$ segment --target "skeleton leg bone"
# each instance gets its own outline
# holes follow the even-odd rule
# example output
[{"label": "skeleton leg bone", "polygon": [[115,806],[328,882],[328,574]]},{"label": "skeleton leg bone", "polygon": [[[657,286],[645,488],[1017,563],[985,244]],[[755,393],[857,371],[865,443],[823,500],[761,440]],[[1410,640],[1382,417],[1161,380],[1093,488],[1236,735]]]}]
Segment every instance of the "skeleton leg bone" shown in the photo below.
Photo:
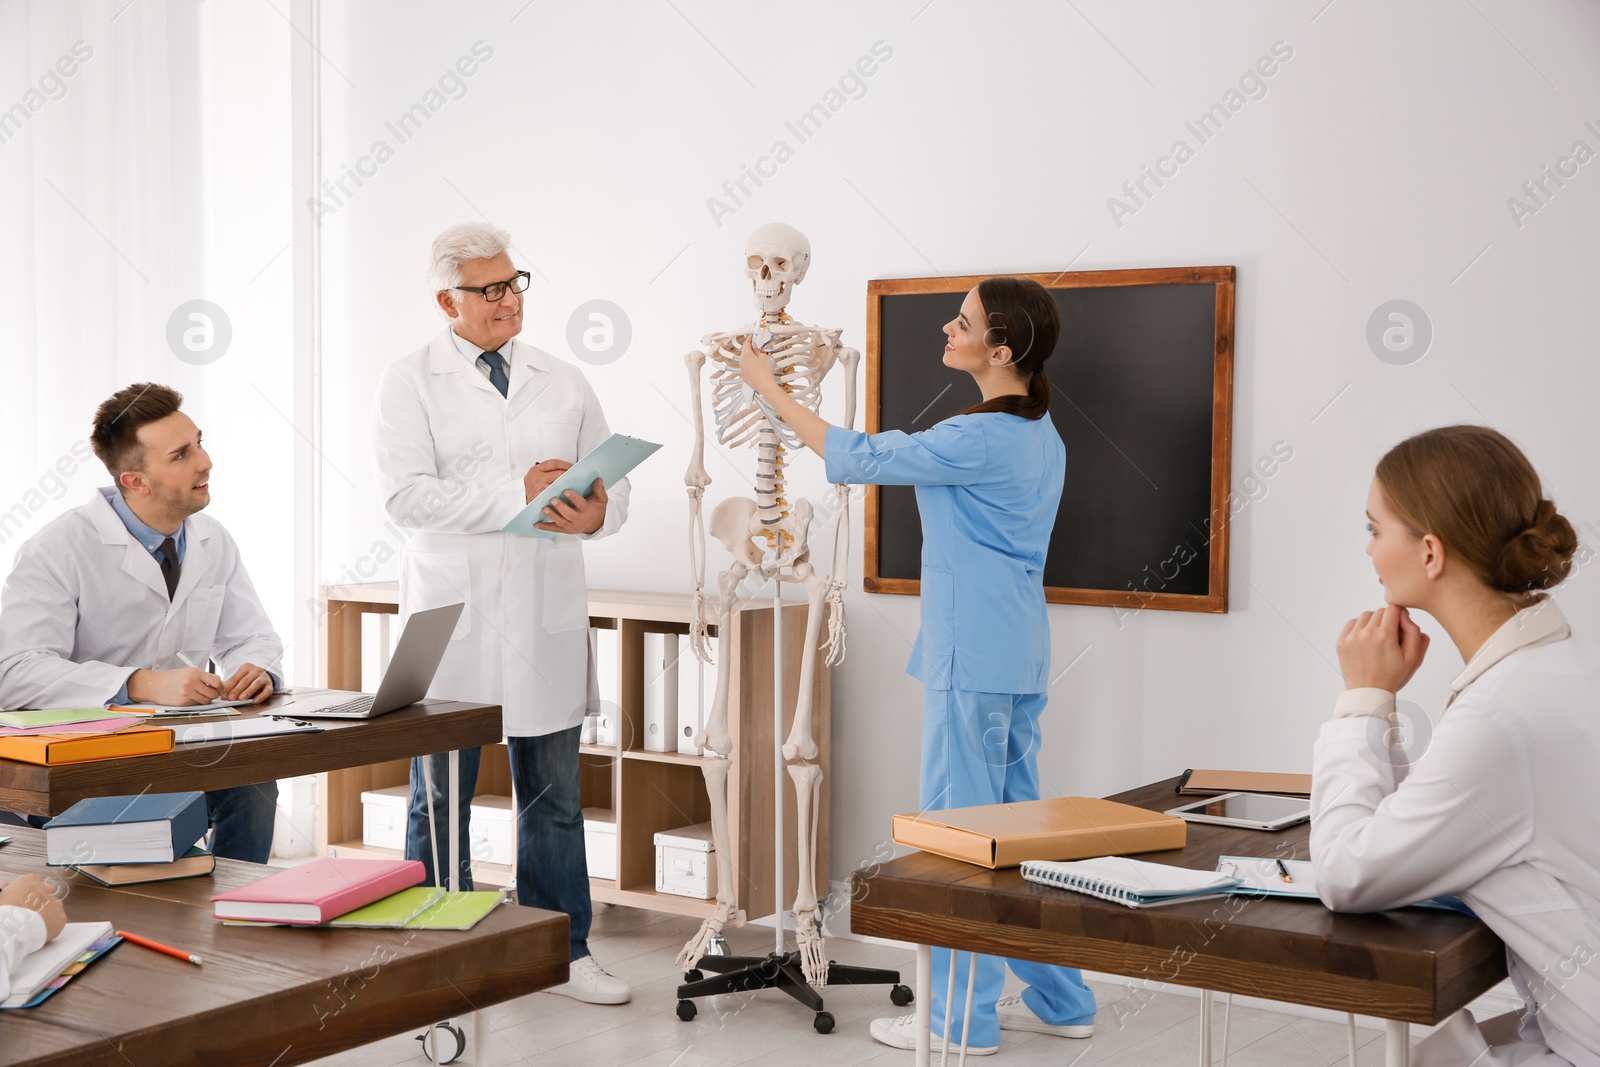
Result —
[{"label": "skeleton leg bone", "polygon": [[714,937],[726,928],[742,926],[747,918],[737,904],[737,887],[732,862],[732,849],[728,818],[727,789],[731,761],[725,758],[706,759],[702,766],[711,807],[711,819],[717,867],[717,905],[712,915],[704,920],[698,931],[683,947],[675,961],[685,971],[695,968],[708,950]]},{"label": "skeleton leg bone", "polygon": [[815,886],[817,832],[820,813],[820,788],[822,768],[814,764],[802,764],[786,768],[794,783],[797,805],[796,817],[799,859],[797,895],[793,907],[796,917],[796,946],[801,958],[802,969],[808,983],[819,988],[827,984],[828,964],[825,953],[825,943],[818,925],[818,903]]},{"label": "skeleton leg bone", "polygon": [[798,685],[798,696],[790,732],[782,748],[785,760],[816,758],[818,751],[813,734],[812,716],[817,642],[823,615],[823,600],[831,584],[828,580],[815,574],[809,563],[803,562],[795,567],[795,574],[805,587],[808,595],[807,620]]},{"label": "skeleton leg bone", "polygon": [[[705,726],[693,739],[695,745],[709,750],[719,756],[727,756],[732,750],[732,738],[729,732],[727,711],[730,664],[726,655],[718,656],[716,685],[710,711]],[[719,595],[719,634],[730,634],[737,585],[749,572],[749,568],[737,560],[732,567],[718,575]],[[715,529],[716,518],[714,513],[713,524]]]}]

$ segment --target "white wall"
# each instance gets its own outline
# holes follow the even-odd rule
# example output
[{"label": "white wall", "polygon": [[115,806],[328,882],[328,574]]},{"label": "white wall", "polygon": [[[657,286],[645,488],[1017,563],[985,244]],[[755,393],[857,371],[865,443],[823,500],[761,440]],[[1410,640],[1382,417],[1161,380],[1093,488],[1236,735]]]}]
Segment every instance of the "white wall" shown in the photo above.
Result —
[{"label": "white wall", "polygon": [[[1234,468],[1243,508],[1235,518],[1228,615],[1145,612],[1119,621],[1108,608],[1051,607],[1055,670],[1082,656],[1054,685],[1041,766],[1046,793],[1105,794],[1199,765],[1308,770],[1311,741],[1339,686],[1331,642],[1345,619],[1382,601],[1364,551],[1364,499],[1374,460],[1401,436],[1443,422],[1486,421],[1522,442],[1591,550],[1600,530],[1593,326],[1600,162],[1587,163],[1520,225],[1506,201],[1580,142],[1600,152],[1600,12],[1588,4],[1338,2],[1186,4],[900,2],[775,8],[727,2],[461,5],[442,18],[437,4],[391,0],[324,7],[324,170],[333,177],[385,142],[392,155],[325,205],[326,579],[394,577],[362,558],[393,551],[373,489],[364,432],[375,375],[439,329],[422,277],[428,241],[444,225],[482,215],[513,232],[520,265],[535,271],[524,338],[567,358],[566,319],[584,300],[607,298],[627,311],[634,340],[620,361],[587,368],[615,429],[669,443],[634,481],[633,516],[624,534],[586,550],[593,586],[684,591],[688,580],[681,473],[690,447],[683,355],[703,334],[750,318],[741,242],[761,222],[786,220],[810,235],[815,263],[791,310],[864,348],[864,282],[881,277],[1202,264],[1238,265]],[[834,676],[833,877],[841,877],[886,839],[890,814],[915,805],[920,688],[900,672],[918,623],[916,599],[860,593],[859,514],[849,575],[850,656]],[[1396,297],[1422,306],[1435,334],[1424,358],[1404,367],[1379,361],[1364,339],[1369,315]],[[876,45],[893,53],[807,144],[785,129]],[[493,53],[405,144],[386,128],[478,42]],[[1185,129],[1279,43],[1292,54],[1206,144]],[[706,203],[782,139],[794,155],[720,225]],[[1107,202],[1183,137],[1195,154],[1120,220]],[[1460,663],[1441,631],[1408,696],[1433,709]],[[1563,600],[1576,627],[1600,633],[1594,574],[1584,567]],[[710,499],[747,494],[749,455],[719,460]],[[1281,441],[1294,455],[1268,479],[1242,480]],[[821,464],[802,460],[798,491],[818,495]],[[838,418],[843,398],[835,388],[823,412]]]}]

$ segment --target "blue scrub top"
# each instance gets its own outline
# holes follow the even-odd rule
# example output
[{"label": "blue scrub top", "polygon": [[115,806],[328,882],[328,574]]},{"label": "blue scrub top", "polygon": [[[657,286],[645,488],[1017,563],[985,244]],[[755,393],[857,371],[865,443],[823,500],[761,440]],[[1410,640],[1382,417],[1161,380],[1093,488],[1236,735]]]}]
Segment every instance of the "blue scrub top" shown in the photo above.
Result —
[{"label": "blue scrub top", "polygon": [[872,435],[830,426],[823,453],[829,482],[915,486],[923,536],[921,568],[921,627],[907,670],[928,688],[1018,694],[1047,691],[1050,643],[1042,578],[1044,563],[1064,484],[1065,449],[1050,417],[1033,420],[1010,414],[989,412],[953,417],[917,434],[893,431]]}]

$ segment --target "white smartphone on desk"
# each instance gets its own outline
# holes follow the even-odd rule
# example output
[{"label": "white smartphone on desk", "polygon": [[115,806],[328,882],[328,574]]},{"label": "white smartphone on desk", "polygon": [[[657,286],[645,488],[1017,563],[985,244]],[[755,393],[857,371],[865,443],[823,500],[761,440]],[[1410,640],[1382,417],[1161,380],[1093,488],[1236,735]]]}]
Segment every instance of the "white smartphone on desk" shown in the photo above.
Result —
[{"label": "white smartphone on desk", "polygon": [[1167,810],[1166,814],[1178,816],[1190,822],[1262,830],[1280,830],[1309,820],[1311,815],[1309,799],[1263,794],[1231,792],[1199,800]]}]

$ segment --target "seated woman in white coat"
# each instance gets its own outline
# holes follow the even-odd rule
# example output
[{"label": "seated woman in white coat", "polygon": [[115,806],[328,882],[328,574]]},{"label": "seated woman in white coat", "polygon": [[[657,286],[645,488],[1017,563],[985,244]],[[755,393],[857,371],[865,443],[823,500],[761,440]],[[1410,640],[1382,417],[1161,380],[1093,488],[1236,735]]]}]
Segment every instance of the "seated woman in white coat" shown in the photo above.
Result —
[{"label": "seated woman in white coat", "polygon": [[[1347,622],[1336,644],[1346,688],[1315,746],[1311,849],[1320,896],[1334,911],[1373,912],[1454,893],[1506,943],[1508,971],[1527,1005],[1516,1042],[1489,1047],[1469,1011],[1456,1014],[1414,1051],[1411,1063],[1428,1067],[1501,1064],[1600,1067],[1600,813],[1593,786],[1600,763],[1600,672],[1592,646],[1573,637],[1558,605],[1543,592],[1567,577],[1579,543],[1571,525],[1544,496],[1538,475],[1519,449],[1494,429],[1461,425],[1426,431],[1396,445],[1378,464],[1367,505],[1372,559],[1388,605]],[[1451,638],[1465,664],[1434,722],[1403,725],[1428,742],[1409,755],[1397,747],[1396,695],[1421,665],[1430,641],[1409,615],[1414,609],[1431,615]]]},{"label": "seated woman in white coat", "polygon": [[66,922],[64,903],[51,891],[49,884],[36,876],[28,875],[17,879],[0,889],[0,1001],[10,994],[10,977],[26,955],[39,949],[60,934]]}]

